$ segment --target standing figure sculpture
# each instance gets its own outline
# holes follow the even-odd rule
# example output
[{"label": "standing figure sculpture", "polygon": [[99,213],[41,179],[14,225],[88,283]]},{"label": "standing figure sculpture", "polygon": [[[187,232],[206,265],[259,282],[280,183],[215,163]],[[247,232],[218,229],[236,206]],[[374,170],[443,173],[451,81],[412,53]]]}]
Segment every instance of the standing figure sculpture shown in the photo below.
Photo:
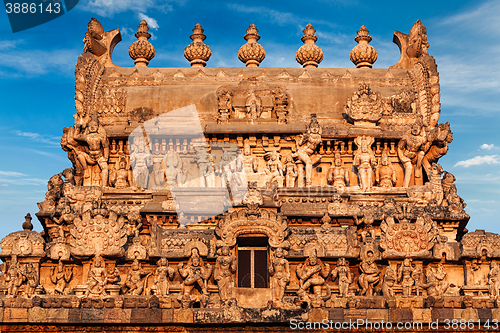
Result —
[{"label": "standing figure sculpture", "polygon": [[149,169],[153,164],[151,156],[149,149],[142,140],[138,140],[140,141],[136,144],[136,150],[133,151],[130,158],[130,164],[132,168],[135,182],[136,185],[141,188],[146,189],[148,188],[149,180]]},{"label": "standing figure sculpture", "polygon": [[230,254],[230,250],[228,246],[222,246],[222,247],[216,260],[214,272],[214,280],[217,282],[221,304],[221,306],[226,306],[229,304],[230,300],[234,298],[233,289],[234,291],[234,279],[232,275],[236,273],[237,265],[237,261],[235,256]]},{"label": "standing figure sculpture", "polygon": [[215,187],[215,175],[213,170],[212,161],[212,157],[208,152],[206,148],[202,147],[197,150],[198,159],[197,161],[199,172],[199,187]]},{"label": "standing figure sculpture", "polygon": [[231,184],[232,178],[232,163],[234,159],[233,158],[230,154],[229,151],[224,149],[219,163],[219,167],[217,172],[221,180],[221,186],[224,187]]},{"label": "standing figure sculpture", "polygon": [[376,160],[373,152],[371,146],[374,141],[373,137],[360,136],[355,139],[355,143],[357,144],[358,148],[354,157],[353,164],[357,168],[359,177],[359,183],[360,189],[364,191],[368,191],[372,189],[373,183],[373,172],[372,167],[376,165]]},{"label": "standing figure sculpture", "polygon": [[348,185],[349,181],[349,176],[347,168],[344,168],[340,153],[337,152],[331,166],[328,171],[327,180],[328,184],[334,186],[337,190],[341,190]]},{"label": "standing figure sculpture", "polygon": [[406,133],[400,141],[399,141],[397,149],[398,156],[404,167],[404,174],[403,187],[409,187],[413,169],[413,164],[415,164],[415,178],[421,178],[422,171],[421,170],[422,161],[425,155],[425,148],[423,147],[427,142],[425,131],[421,120],[417,118],[411,129],[411,133]]},{"label": "standing figure sculpture", "polygon": [[194,248],[192,250],[191,256],[186,265],[181,261],[178,265],[178,270],[180,275],[183,279],[182,288],[178,296],[178,300],[182,303],[183,307],[187,308],[195,298],[192,292],[195,287],[199,287],[202,294],[200,302],[205,307],[209,298],[209,294],[207,288],[207,281],[212,273],[212,267],[208,262],[205,266],[199,254],[198,249]]},{"label": "standing figure sculpture", "polygon": [[[317,155],[313,156],[318,146],[322,141],[321,137],[322,129],[318,122],[316,118],[316,114],[311,114],[311,120],[307,128],[307,132],[295,138],[297,147],[296,157],[305,165],[305,178],[306,180],[305,185],[308,187],[312,186],[312,169],[313,165],[321,159],[321,155]],[[299,185],[301,181],[299,178]]]},{"label": "standing figure sculpture", "polygon": [[376,182],[379,187],[386,188],[391,188],[396,185],[396,172],[392,164],[389,160],[388,153],[386,149],[384,149],[381,156],[380,161],[375,170],[376,172]]},{"label": "standing figure sculpture", "polygon": [[84,171],[84,178],[90,178],[90,172],[89,165],[98,165],[101,170],[101,187],[108,187],[108,171],[109,145],[108,138],[105,129],[100,124],[96,113],[94,112],[91,119],[83,133],[81,131],[81,127],[77,127],[73,137],[77,140],[82,141],[87,143],[89,148],[88,152],[82,151],[78,153],[78,158]]},{"label": "standing figure sculpture", "polygon": [[266,183],[269,188],[273,182],[277,182],[276,183],[278,187],[283,187],[283,168],[282,164],[280,160],[280,155],[277,151],[273,151],[267,154],[263,157],[267,160],[265,172],[267,176],[267,181]]},{"label": "standing figure sculpture", "polygon": [[366,258],[361,262],[360,267],[361,274],[359,278],[359,283],[362,289],[361,295],[373,296],[373,286],[380,281],[380,271],[374,261],[374,255],[372,251],[368,251],[366,254]]},{"label": "standing figure sculpture", "polygon": [[384,276],[382,284],[382,292],[384,297],[387,298],[393,298],[395,295],[394,290],[393,288],[396,282],[396,275],[393,269],[389,266],[387,266]]},{"label": "standing figure sculpture", "polygon": [[97,297],[106,296],[105,286],[107,285],[107,277],[105,269],[102,265],[102,260],[100,256],[96,256],[94,260],[93,266],[89,273],[87,284],[87,288],[85,293],[85,297]]},{"label": "standing figure sculpture", "polygon": [[297,176],[297,167],[293,160],[293,158],[291,154],[285,157],[284,173],[285,175],[285,186],[288,187],[295,187],[295,184]]},{"label": "standing figure sculpture", "polygon": [[67,285],[70,281],[73,275],[73,268],[70,269],[69,267],[64,268],[63,263],[60,259],[57,268],[57,273],[55,267],[52,267],[51,272],[51,282],[56,285],[54,290],[54,294],[63,295],[66,289]]},{"label": "standing figure sculpture", "polygon": [[151,288],[155,295],[160,296],[167,296],[169,293],[169,280],[172,280],[175,272],[174,269],[168,266],[168,260],[164,257],[163,257],[157,261],[157,267],[155,273],[155,277],[153,286]]},{"label": "standing figure sculpture", "polygon": [[410,297],[411,295],[412,288],[414,284],[414,279],[412,278],[412,274],[413,268],[411,264],[411,260],[412,259],[406,258],[398,270],[398,280],[402,287],[402,293],[403,297]]},{"label": "standing figure sculpture", "polygon": [[7,295],[15,297],[17,296],[19,289],[23,282],[24,277],[22,273],[21,269],[17,260],[17,255],[12,255],[10,265],[5,275],[5,280],[7,283]]},{"label": "standing figure sculpture", "polygon": [[290,269],[288,260],[284,258],[286,251],[282,247],[278,247],[274,253],[274,258],[270,260],[269,273],[271,277],[270,281],[271,283],[271,289],[273,305],[276,309],[277,308],[283,307],[283,299],[286,286],[290,281]]},{"label": "standing figure sculpture", "polygon": [[178,168],[180,161],[178,154],[173,150],[169,150],[163,161],[165,168],[165,178],[166,176],[165,183],[167,184],[169,191],[179,186],[180,173]]},{"label": "standing figure sculpture", "polygon": [[490,265],[490,270],[488,276],[488,283],[489,293],[490,297],[497,297],[499,294],[500,283],[498,275],[499,273],[499,269],[498,265],[496,261],[492,261]]},{"label": "standing figure sculpture", "polygon": [[352,282],[352,278],[351,273],[348,262],[343,258],[339,258],[337,262],[337,267],[331,271],[332,281],[334,281],[338,275],[339,293],[339,297],[347,297],[349,293],[348,292],[349,286]]}]

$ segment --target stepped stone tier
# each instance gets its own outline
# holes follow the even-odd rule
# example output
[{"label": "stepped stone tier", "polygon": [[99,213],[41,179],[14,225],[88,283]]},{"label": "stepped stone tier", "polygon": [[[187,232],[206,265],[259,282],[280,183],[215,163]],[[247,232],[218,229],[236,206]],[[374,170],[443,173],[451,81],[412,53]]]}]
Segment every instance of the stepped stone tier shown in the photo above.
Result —
[{"label": "stepped stone tier", "polygon": [[290,327],[321,322],[346,329],[345,324],[357,320],[389,324],[424,323],[424,329],[431,331],[430,323],[460,320],[490,322],[500,319],[499,282],[500,235],[480,231],[468,232],[465,204],[456,192],[455,177],[438,165],[453,139],[449,123],[440,123],[440,84],[435,59],[428,54],[426,28],[418,20],[407,34],[395,32],[394,39],[401,51],[400,62],[386,69],[371,68],[377,56],[366,27],[361,27],[350,57],[359,68],[339,69],[317,68],[323,56],[312,26],[307,24],[296,59],[306,68],[258,68],[265,54],[254,24],[247,29],[246,43],[236,54],[248,67],[234,68],[204,68],[211,55],[200,24],[196,25],[185,53],[192,68],[147,68],[154,55],[146,22],[142,21],[129,52],[136,66],[127,68],[114,66],[111,57],[114,46],[121,40],[119,30],[105,31],[99,21],[92,19],[84,38],[85,47],[75,66],[75,124],[63,129],[61,145],[73,165],[50,178],[46,195],[36,215],[43,227],[43,233],[34,232],[29,213],[21,230],[1,239],[0,314],[2,332],[78,330],[87,325],[110,332],[172,329],[178,331],[209,331],[227,329],[249,330],[265,324],[269,331],[283,331]]}]

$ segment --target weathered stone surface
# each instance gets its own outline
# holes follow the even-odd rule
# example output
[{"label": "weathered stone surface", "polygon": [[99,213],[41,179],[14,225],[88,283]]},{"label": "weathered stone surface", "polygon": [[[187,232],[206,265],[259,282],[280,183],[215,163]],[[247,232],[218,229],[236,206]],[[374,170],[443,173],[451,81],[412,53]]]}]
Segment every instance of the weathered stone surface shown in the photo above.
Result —
[{"label": "weathered stone surface", "polygon": [[48,179],[46,196],[37,214],[45,233],[35,232],[28,214],[21,231],[11,233],[0,241],[3,265],[0,282],[0,316],[0,321],[82,325],[119,331],[128,325],[156,329],[159,324],[174,324],[173,330],[212,330],[217,324],[243,330],[265,323],[269,329],[292,320],[318,322],[327,319],[338,322],[361,319],[377,322],[425,322],[458,319],[491,320],[500,316],[497,310],[500,287],[500,236],[482,231],[466,232],[465,202],[458,196],[454,176],[437,164],[449,149],[453,139],[450,124],[440,124],[440,85],[436,62],[428,53],[427,30],[418,20],[407,34],[396,32],[394,37],[401,51],[400,61],[389,69],[367,69],[378,59],[365,26],[361,27],[350,55],[357,68],[316,70],[323,57],[313,26],[307,24],[296,59],[304,68],[257,68],[265,56],[255,24],[249,27],[238,56],[246,68],[204,68],[211,54],[200,24],[196,26],[184,54],[194,68],[146,68],[155,54],[145,20],[141,24],[129,52],[136,65],[133,69],[112,65],[111,52],[120,39],[119,30],[107,31],[93,18],[84,37],[84,52],[78,59],[75,74],[75,124],[64,129],[61,145],[73,165]]}]

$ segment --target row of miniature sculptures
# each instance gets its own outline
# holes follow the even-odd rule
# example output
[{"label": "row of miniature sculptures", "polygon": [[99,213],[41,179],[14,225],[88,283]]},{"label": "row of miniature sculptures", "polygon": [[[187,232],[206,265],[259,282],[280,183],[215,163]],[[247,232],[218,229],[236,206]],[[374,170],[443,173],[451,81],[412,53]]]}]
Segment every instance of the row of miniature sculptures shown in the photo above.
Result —
[{"label": "row of miniature sculptures", "polygon": [[[399,263],[396,270],[387,265],[384,274],[375,261],[374,253],[369,251],[359,265],[358,292],[360,296],[383,295],[386,300],[395,298],[395,289],[401,290],[402,297],[411,297],[425,295],[435,297],[444,296],[451,285],[446,279],[447,274],[442,263],[429,264],[425,270],[420,266],[412,264],[412,259],[406,258]],[[236,304],[234,291],[235,283],[234,277],[237,270],[237,260],[228,246],[221,246],[218,252],[214,268],[203,260],[198,248],[193,247],[187,263],[180,262],[176,268],[183,281],[177,300],[185,307],[191,307],[195,301],[205,308],[211,297],[206,283],[212,275],[217,284],[221,306],[231,306]],[[156,269],[152,272],[142,269],[141,264],[137,259],[133,261],[124,282],[120,286],[120,272],[115,265],[104,266],[100,256],[96,256],[89,272],[82,297],[106,297],[111,288],[126,295],[140,295],[153,294],[159,296],[169,296],[170,281],[174,278],[175,270],[168,265],[167,259],[163,257],[158,260]],[[331,269],[330,265],[318,258],[316,250],[312,250],[305,261],[297,266],[296,273],[299,283],[296,302],[306,302],[312,307],[322,307],[332,296],[331,287],[325,283],[330,276],[332,281],[338,280],[338,297],[343,298],[355,295],[353,285],[355,281],[348,261],[344,258],[338,258],[336,267]],[[44,293],[44,289],[40,284],[38,273],[33,264],[27,263],[22,268],[14,254],[11,259],[9,267],[3,278],[7,287],[7,294],[14,298],[22,291],[25,296]],[[291,272],[289,262],[285,257],[287,253],[286,247],[278,247],[273,251],[268,267],[273,306],[278,308],[297,306],[285,301],[285,291],[291,280]],[[67,287],[73,276],[73,268],[65,267],[61,260],[56,267],[51,268],[50,280],[55,285],[54,295],[67,295],[74,292]],[[499,295],[500,284],[498,263],[491,261],[487,284],[490,297],[495,297]],[[152,284],[148,284],[149,276],[153,276]],[[322,294],[326,286],[326,295]]]},{"label": "row of miniature sculptures", "polygon": [[[323,52],[321,48],[315,44],[318,38],[315,34],[316,31],[309,22],[303,31],[303,35],[301,39],[304,45],[299,48],[296,53],[296,61],[305,68],[317,68],[323,59]],[[190,37],[192,41],[184,50],[184,56],[190,63],[192,67],[205,67],[212,54],[210,47],[204,43],[206,36],[201,25],[198,22],[193,29],[193,33]],[[142,20],[135,35],[139,39],[129,47],[129,55],[134,61],[136,67],[146,67],[155,55],[155,50],[152,44],[148,40],[151,36],[147,22]],[[355,40],[359,44],[354,47],[350,53],[350,60],[359,68],[371,68],[373,64],[377,59],[377,52],[374,47],[368,44],[372,39],[367,28],[363,25],[358,31]],[[251,23],[244,37],[247,42],[238,50],[238,58],[248,67],[258,67],[265,57],[265,50],[257,41],[261,38],[255,25]],[[89,25],[89,32],[93,25],[101,24],[94,17]]]},{"label": "row of miniature sculptures", "polygon": [[[137,187],[147,188],[150,181],[150,169],[154,169],[152,175],[154,186],[185,187],[215,187],[217,175],[221,180],[222,187],[229,182],[233,186],[245,186],[248,174],[259,173],[259,164],[257,159],[252,153],[247,139],[244,143],[242,155],[235,148],[233,153],[224,150],[215,172],[213,158],[207,148],[201,147],[196,152],[196,162],[199,174],[196,180],[187,172],[188,166],[175,150],[169,150],[161,163],[154,163],[148,147],[143,141],[135,140],[128,158],[125,153],[120,156],[113,168],[109,166],[109,141],[104,129],[99,123],[95,114],[86,127],[66,128],[61,143],[75,166],[75,183],[81,186],[90,175],[91,166],[98,166],[101,173],[99,184],[104,187],[111,185],[117,188]],[[268,186],[275,182],[278,187],[295,187],[312,186],[313,166],[321,160],[322,156],[316,152],[322,143],[322,129],[313,113],[306,132],[295,137],[296,151],[285,156],[280,160],[281,154],[277,151],[270,151],[263,156],[266,161],[265,171]],[[417,179],[422,179],[424,169],[429,179],[432,179],[432,164],[448,152],[448,144],[454,139],[448,123],[439,125],[428,131],[418,117],[409,133],[405,134],[397,146],[397,155],[404,170],[403,187],[409,187],[412,175]],[[390,188],[396,185],[396,172],[388,155],[387,149],[383,149],[378,162],[372,149],[374,138],[370,136],[357,136],[354,141],[358,148],[354,153],[352,164],[357,170],[359,187],[364,191],[370,191],[375,183],[381,188]],[[349,185],[348,169],[343,166],[344,162],[337,150],[332,164],[327,173],[327,182],[340,190]],[[79,148],[85,143],[88,149]]]}]

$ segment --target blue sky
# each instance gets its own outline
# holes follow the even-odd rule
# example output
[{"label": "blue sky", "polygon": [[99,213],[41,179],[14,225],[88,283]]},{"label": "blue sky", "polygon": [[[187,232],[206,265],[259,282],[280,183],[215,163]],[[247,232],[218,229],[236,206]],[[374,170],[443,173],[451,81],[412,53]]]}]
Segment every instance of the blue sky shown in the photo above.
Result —
[{"label": "blue sky", "polygon": [[[196,22],[202,24],[213,54],[207,67],[244,67],[237,57],[238,48],[245,42],[243,37],[249,24],[255,23],[261,36],[260,43],[267,52],[261,67],[301,67],[295,60],[295,52],[301,45],[302,28],[310,22],[317,31],[318,45],[323,49],[324,59],[320,67],[353,68],[348,52],[356,45],[354,38],[360,26],[365,24],[373,38],[372,44],[379,53],[374,68],[387,68],[399,60],[399,48],[391,42],[394,30],[408,33],[414,22],[420,18],[428,29],[429,53],[436,58],[441,81],[442,107],[440,122],[450,121],[454,137],[449,153],[440,161],[444,169],[456,175],[458,192],[467,204],[466,211],[470,215],[469,230],[480,229],[500,233],[498,218],[500,214],[500,142],[498,134],[500,119],[500,36],[500,1],[432,1],[422,0],[417,2],[336,0],[229,3],[225,1],[80,0],[76,8],[59,18],[40,26],[13,34],[6,13],[0,13],[0,191],[0,237],[20,229],[26,213],[35,214],[38,210],[36,203],[44,200],[47,179],[71,165],[58,143],[64,127],[73,125],[74,103],[74,66],[84,47],[82,42],[88,21],[93,16],[100,20],[106,30],[120,28],[124,40],[114,49],[113,60],[118,66],[133,67],[133,62],[127,53],[141,19],[146,19],[151,27],[152,42],[156,49],[156,56],[150,63],[150,67],[189,67],[189,62],[183,58],[183,49],[190,41],[189,36]],[[34,218],[35,229],[41,231],[40,223]]]}]

